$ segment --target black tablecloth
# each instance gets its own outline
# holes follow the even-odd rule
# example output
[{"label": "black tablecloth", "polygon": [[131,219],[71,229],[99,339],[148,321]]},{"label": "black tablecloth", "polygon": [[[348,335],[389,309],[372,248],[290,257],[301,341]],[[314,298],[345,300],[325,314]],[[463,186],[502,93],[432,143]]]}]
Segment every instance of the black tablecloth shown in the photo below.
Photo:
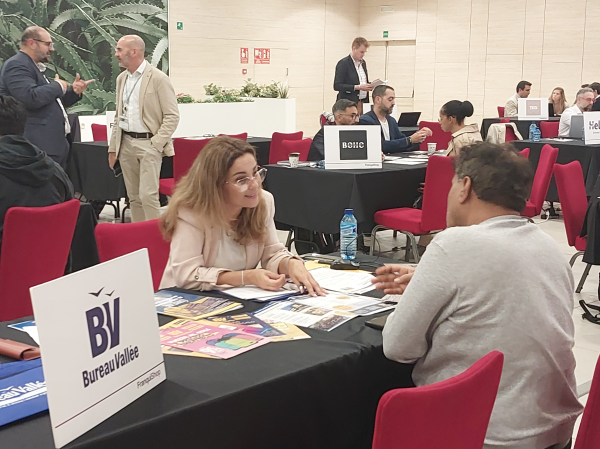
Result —
[{"label": "black tablecloth", "polygon": [[95,213],[91,204],[87,203],[81,203],[73,238],[71,246],[71,272],[78,271],[90,267],[99,263],[99,256],[94,232],[97,221]]},{"label": "black tablecloth", "polygon": [[419,195],[418,190],[419,184],[425,180],[426,163],[412,166],[384,163],[382,169],[368,170],[328,170],[306,167],[291,169],[283,166],[269,165],[265,186],[275,197],[275,221],[291,226],[331,234],[339,233],[339,227],[345,208],[352,208],[357,221],[360,233],[369,233],[375,225],[374,214],[379,210],[401,207],[411,207],[414,201]]},{"label": "black tablecloth", "polygon": [[[381,332],[364,326],[364,322],[373,317],[358,317],[330,332],[306,329],[312,339],[268,344],[229,360],[215,360],[178,356],[165,356],[167,380],[156,388],[70,444],[65,448],[112,449],[188,447],[194,441],[193,447],[228,449],[271,447],[325,449],[370,448],[377,404],[382,394],[389,389],[412,386],[411,367],[389,361],[383,356]],[[0,427],[1,449],[54,449],[48,413],[43,414]],[[6,323],[0,323],[0,337],[32,343],[27,334],[6,327]],[[241,312],[254,311],[262,305],[247,302]],[[159,324],[165,324],[171,318],[159,316]],[[377,259],[381,264],[388,259]]]},{"label": "black tablecloth", "polygon": [[[586,191],[590,196],[597,179],[600,169],[600,145],[586,145],[582,140],[559,141],[552,139],[543,139],[537,143],[529,140],[511,142],[517,149],[530,148],[530,154],[529,159],[535,169],[537,168],[542,147],[546,144],[559,148],[557,160],[557,164],[566,164],[573,161],[579,161],[583,169],[584,179],[586,183]],[[549,201],[558,202],[559,200],[554,178],[553,176],[546,198]]]},{"label": "black tablecloth", "polygon": [[[515,123],[519,132],[524,140],[529,138],[529,128],[531,123],[535,123],[539,128],[540,120],[519,120],[515,117],[509,118],[509,120]],[[484,140],[485,140],[487,136],[488,130],[491,124],[496,123],[500,123],[501,118],[484,118],[482,122],[481,129],[481,133]],[[559,121],[561,117],[550,117],[547,121]]]}]

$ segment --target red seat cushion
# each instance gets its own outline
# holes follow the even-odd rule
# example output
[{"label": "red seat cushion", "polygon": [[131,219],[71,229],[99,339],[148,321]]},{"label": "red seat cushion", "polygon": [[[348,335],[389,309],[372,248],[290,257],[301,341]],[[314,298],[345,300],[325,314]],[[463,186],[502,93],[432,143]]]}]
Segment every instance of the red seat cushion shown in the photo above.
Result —
[{"label": "red seat cushion", "polygon": [[537,215],[536,214],[536,208],[534,204],[529,201],[527,201],[525,208],[521,214],[521,215],[527,217],[532,218]]},{"label": "red seat cushion", "polygon": [[375,213],[374,220],[377,224],[392,229],[407,231],[416,234],[423,234],[427,232],[421,229],[421,220],[422,212],[420,209],[408,208],[398,208],[379,211]]},{"label": "red seat cushion", "polygon": [[168,196],[172,196],[175,186],[175,182],[174,178],[165,178],[159,180],[159,192],[163,194]]},{"label": "red seat cushion", "polygon": [[587,241],[586,237],[581,237],[577,236],[575,242],[575,249],[579,251],[585,251],[587,243]]}]

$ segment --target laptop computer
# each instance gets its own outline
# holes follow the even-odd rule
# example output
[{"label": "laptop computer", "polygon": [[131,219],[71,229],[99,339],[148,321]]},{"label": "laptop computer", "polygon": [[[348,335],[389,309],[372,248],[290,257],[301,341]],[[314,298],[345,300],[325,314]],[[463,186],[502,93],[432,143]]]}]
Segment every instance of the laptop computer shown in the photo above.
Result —
[{"label": "laptop computer", "polygon": [[398,120],[398,127],[414,127],[418,126],[418,121],[422,112],[402,112]]},{"label": "laptop computer", "polygon": [[581,140],[583,138],[583,134],[584,118],[582,114],[576,114],[571,116],[571,121],[569,134],[569,138]]}]

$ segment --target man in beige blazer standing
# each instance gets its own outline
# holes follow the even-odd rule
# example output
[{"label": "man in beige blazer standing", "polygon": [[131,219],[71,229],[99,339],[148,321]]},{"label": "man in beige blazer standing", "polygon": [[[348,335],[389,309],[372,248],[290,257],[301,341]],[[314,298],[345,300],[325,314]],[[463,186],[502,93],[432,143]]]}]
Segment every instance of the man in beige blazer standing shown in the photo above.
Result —
[{"label": "man in beige blazer standing", "polygon": [[138,35],[126,35],[118,41],[115,54],[120,66],[126,69],[117,77],[116,86],[117,97],[116,110],[108,151],[109,164],[112,168],[118,158],[121,166],[127,191],[131,206],[132,222],[137,222],[160,218],[159,188],[159,178],[163,156],[174,156],[174,151],[171,137],[178,125],[179,115],[175,92],[168,76],[152,66],[144,59],[145,43]]}]

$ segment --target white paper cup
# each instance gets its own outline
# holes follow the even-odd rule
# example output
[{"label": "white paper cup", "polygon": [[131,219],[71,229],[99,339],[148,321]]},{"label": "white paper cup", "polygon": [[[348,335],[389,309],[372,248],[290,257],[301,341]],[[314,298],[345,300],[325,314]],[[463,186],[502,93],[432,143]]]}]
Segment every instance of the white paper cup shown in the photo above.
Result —
[{"label": "white paper cup", "polygon": [[427,146],[428,152],[427,150],[428,155],[432,155],[435,153],[436,149],[436,143],[428,143]]},{"label": "white paper cup", "polygon": [[290,167],[294,168],[298,167],[300,153],[290,153],[289,155],[289,159]]}]

